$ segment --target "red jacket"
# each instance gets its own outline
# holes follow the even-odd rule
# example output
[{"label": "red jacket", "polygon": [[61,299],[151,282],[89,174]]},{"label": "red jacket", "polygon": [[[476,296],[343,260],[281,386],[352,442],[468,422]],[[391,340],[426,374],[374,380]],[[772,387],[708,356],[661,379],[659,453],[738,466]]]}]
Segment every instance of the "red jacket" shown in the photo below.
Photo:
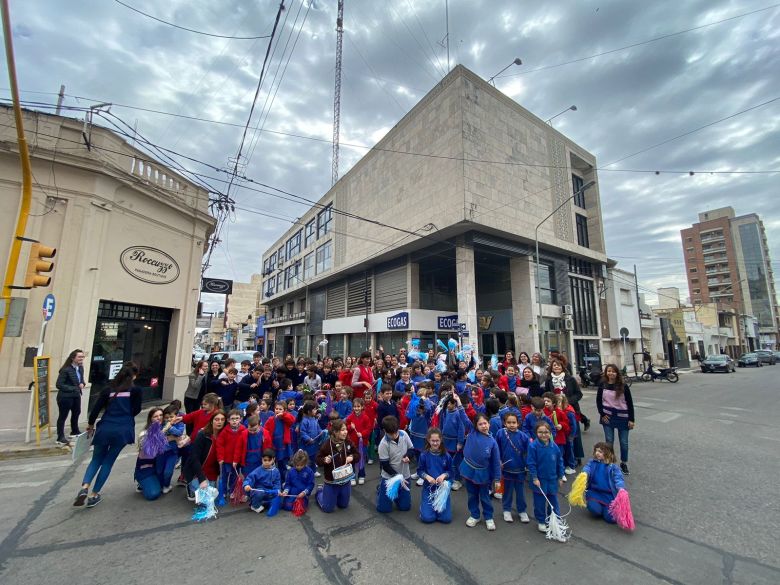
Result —
[{"label": "red jacket", "polygon": [[377,407],[378,405],[376,401],[372,399],[373,400],[364,400],[364,412],[368,417],[372,425],[372,429],[376,425],[377,413]]},{"label": "red jacket", "polygon": [[530,405],[525,405],[521,407],[521,415],[523,419],[527,416],[526,415],[533,411],[533,407]]},{"label": "red jacket", "polygon": [[[288,412],[286,411],[279,417],[284,425],[283,438],[284,445],[289,445],[291,442],[291,427],[296,423],[296,417]],[[264,428],[266,429],[273,440],[273,439],[277,417],[273,416],[267,420]]]},{"label": "red jacket", "polygon": [[194,426],[190,437],[196,437],[199,431],[207,425],[213,415],[213,411],[207,411],[203,409],[199,409],[190,413],[183,415],[182,420],[186,425],[190,425]]},{"label": "red jacket", "polygon": [[341,382],[343,387],[352,389],[352,382],[353,374],[352,370],[343,370],[338,374],[338,378]]},{"label": "red jacket", "polygon": [[[359,417],[354,412],[347,416],[345,421],[348,431],[348,438],[356,447],[359,443],[358,432],[362,435],[364,447],[368,445],[369,439],[374,427],[374,421],[363,411]],[[351,428],[354,424],[355,429]]]},{"label": "red jacket", "polygon": [[[513,390],[510,390],[509,383],[509,377],[506,375],[502,375],[499,379],[498,383],[498,387],[508,392],[513,392]],[[514,376],[516,381],[515,390],[520,387],[521,380],[520,380],[519,376]]]},{"label": "red jacket", "polygon": [[349,382],[349,384],[352,388],[353,392],[353,398],[363,398],[366,388],[363,384],[363,382],[367,382],[373,387],[375,383],[373,372],[370,366],[368,368],[361,365],[356,368],[359,372],[359,376],[358,383],[352,387],[352,381],[354,378],[354,369],[352,373],[352,377]]},{"label": "red jacket", "polygon": [[217,457],[218,461],[228,464],[232,464],[245,465],[248,432],[246,427],[241,425],[234,431],[228,424],[219,432],[216,442]]},{"label": "red jacket", "polygon": [[567,439],[570,429],[568,418],[564,411],[558,408],[552,410],[545,408],[543,413],[547,416],[557,425],[561,425],[562,429],[556,431],[554,441],[556,445],[564,445],[567,443]]}]

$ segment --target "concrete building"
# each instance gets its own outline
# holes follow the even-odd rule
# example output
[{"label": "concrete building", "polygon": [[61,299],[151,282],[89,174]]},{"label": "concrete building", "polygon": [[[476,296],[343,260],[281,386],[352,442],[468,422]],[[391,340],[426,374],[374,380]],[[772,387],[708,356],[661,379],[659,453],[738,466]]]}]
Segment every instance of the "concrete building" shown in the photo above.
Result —
[{"label": "concrete building", "polygon": [[608,277],[605,284],[604,293],[600,299],[602,320],[601,324],[602,330],[603,363],[614,363],[621,367],[626,367],[629,372],[634,373],[634,362],[641,363],[641,355],[634,360],[634,355],[642,352],[642,326],[640,320],[640,313],[637,306],[637,288],[634,281],[634,274],[612,266],[608,270]]},{"label": "concrete building", "polygon": [[691,303],[695,305],[715,301],[726,310],[736,313],[746,322],[755,319],[758,324],[757,334],[752,327],[741,328],[741,344],[744,351],[760,348],[776,349],[780,340],[780,315],[766,234],[762,221],[755,213],[736,217],[733,207],[727,207],[699,213],[699,222],[681,231]]},{"label": "concrete building", "polygon": [[465,68],[459,65],[419,102],[395,127],[263,254],[263,302],[267,309],[265,327],[267,352],[278,354],[314,354],[324,338],[329,355],[357,355],[369,345],[395,352],[410,338],[420,338],[422,348],[435,347],[435,338],[445,339],[461,331],[464,341],[476,346],[483,356],[509,349],[532,351],[540,347],[537,319],[534,228],[559,205],[563,207],[538,228],[541,253],[542,348],[564,350],[577,362],[587,352],[600,352],[601,327],[596,294],[607,272],[598,184],[567,202],[586,183],[597,178],[595,157]]},{"label": "concrete building", "polygon": [[[82,417],[86,417],[88,398],[95,397],[125,361],[132,360],[140,367],[137,383],[143,387],[145,399],[169,399],[183,394],[190,371],[202,256],[216,221],[208,214],[208,192],[150,158],[112,132],[93,126],[86,127],[87,149],[82,121],[26,110],[23,116],[34,176],[31,213],[24,236],[58,249],[50,287],[15,291],[16,305],[27,307],[8,324],[0,358],[0,428],[18,428],[25,424],[33,372],[27,356],[34,355],[41,329],[43,297],[52,292],[56,298],[56,310],[46,332],[44,354],[51,356],[51,412],[56,417],[54,382],[59,368],[70,351],[79,347],[86,352],[85,368],[89,383],[83,397]],[[5,272],[21,201],[21,174],[13,113],[9,107],[0,107],[0,196],[6,212],[0,215],[0,258]],[[22,285],[30,248],[25,242],[17,271],[16,285]]]},{"label": "concrete building", "polygon": [[226,304],[227,309],[225,321],[227,329],[231,331],[230,337],[231,341],[230,346],[224,349],[229,350],[255,350],[255,331],[257,319],[262,311],[260,306],[262,278],[260,274],[253,274],[249,283],[233,282],[232,294],[227,295]]}]

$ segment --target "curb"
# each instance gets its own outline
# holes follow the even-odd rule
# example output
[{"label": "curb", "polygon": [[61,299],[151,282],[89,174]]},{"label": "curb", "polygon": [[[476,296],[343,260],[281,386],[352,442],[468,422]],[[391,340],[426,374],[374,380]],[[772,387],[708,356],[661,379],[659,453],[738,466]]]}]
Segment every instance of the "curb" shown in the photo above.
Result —
[{"label": "curb", "polygon": [[67,448],[57,447],[37,447],[39,448],[23,449],[11,449],[4,451],[0,451],[0,461],[16,460],[26,458],[37,458],[69,455],[71,451]]}]

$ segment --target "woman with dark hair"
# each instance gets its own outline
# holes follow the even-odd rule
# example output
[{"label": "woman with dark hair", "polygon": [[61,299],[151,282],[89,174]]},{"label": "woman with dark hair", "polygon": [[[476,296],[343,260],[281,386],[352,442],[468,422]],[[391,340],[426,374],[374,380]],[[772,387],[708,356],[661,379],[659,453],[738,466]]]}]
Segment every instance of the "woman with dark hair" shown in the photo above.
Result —
[{"label": "woman with dark hair", "polygon": [[539,382],[539,378],[532,368],[527,368],[522,371],[520,385],[521,388],[525,389],[525,392],[520,392],[527,394],[530,398],[543,396],[544,391]]},{"label": "woman with dark hair", "polygon": [[78,421],[81,411],[81,397],[85,382],[83,363],[84,359],[84,352],[80,349],[74,349],[68,356],[60,369],[56,383],[57,393],[56,400],[59,412],[56,424],[57,434],[56,443],[62,445],[67,445],[69,441],[64,432],[64,426],[69,413],[70,414],[71,436],[79,435]]},{"label": "woman with dark hair", "polygon": [[[545,382],[545,391],[557,394],[563,393],[578,416],[578,427],[580,422],[584,431],[588,431],[590,424],[590,420],[582,411],[579,403],[583,396],[582,392],[577,381],[565,368],[565,364],[558,359],[554,358],[550,362],[547,378]],[[574,454],[578,464],[584,456],[584,449],[582,444],[581,435],[578,428],[576,433],[573,446]]]},{"label": "woman with dark hair", "polygon": [[195,493],[198,488],[205,488],[210,485],[216,486],[220,471],[220,465],[217,457],[216,440],[219,433],[224,427],[226,422],[226,413],[222,410],[214,410],[210,420],[203,429],[199,431],[192,444],[190,454],[182,469],[184,475],[187,482],[187,498],[191,501],[195,501]]},{"label": "woman with dark hair", "polygon": [[189,377],[189,383],[184,395],[184,403],[186,414],[199,409],[201,405],[201,401],[206,391],[206,380],[208,368],[208,363],[204,360],[198,361]]},{"label": "woman with dark hair", "polygon": [[[81,488],[77,495],[74,506],[83,506],[85,502],[88,508],[95,507],[102,499],[100,493],[110,474],[113,465],[124,446],[135,443],[135,416],[141,411],[142,389],[132,385],[138,373],[137,367],[125,364],[107,387],[103,389],[88,418],[87,433],[94,432],[92,458],[84,476]],[[102,411],[102,415],[95,429],[95,423]],[[89,489],[94,478],[95,482],[90,493]]]},{"label": "woman with dark hair", "polygon": [[498,370],[501,375],[505,375],[507,366],[516,366],[517,363],[512,350],[507,350],[504,357],[504,360],[498,364]]},{"label": "woman with dark hair", "polygon": [[367,351],[361,354],[359,363],[354,369],[352,373],[351,387],[353,391],[353,398],[363,398],[365,391],[373,388],[376,380],[371,366],[371,353]]},{"label": "woman with dark hair", "polygon": [[614,438],[615,430],[618,430],[621,458],[620,468],[624,475],[629,475],[629,470],[627,465],[629,448],[629,431],[633,429],[635,424],[633,401],[629,386],[625,385],[620,371],[615,364],[607,364],[604,369],[604,376],[598,387],[596,399],[597,407],[605,435],[605,442],[611,446],[614,444]]}]

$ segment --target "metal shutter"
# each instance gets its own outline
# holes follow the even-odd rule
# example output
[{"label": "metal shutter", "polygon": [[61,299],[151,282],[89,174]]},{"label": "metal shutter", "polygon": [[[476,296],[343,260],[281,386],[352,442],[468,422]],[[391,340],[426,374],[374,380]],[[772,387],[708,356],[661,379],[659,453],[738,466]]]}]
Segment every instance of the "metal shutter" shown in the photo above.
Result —
[{"label": "metal shutter", "polygon": [[375,311],[379,312],[407,308],[407,276],[406,272],[407,268],[405,264],[401,266],[375,275]]},{"label": "metal shutter", "polygon": [[346,287],[345,283],[341,283],[327,288],[326,309],[326,318],[331,319],[340,318],[345,316],[345,303]]}]

